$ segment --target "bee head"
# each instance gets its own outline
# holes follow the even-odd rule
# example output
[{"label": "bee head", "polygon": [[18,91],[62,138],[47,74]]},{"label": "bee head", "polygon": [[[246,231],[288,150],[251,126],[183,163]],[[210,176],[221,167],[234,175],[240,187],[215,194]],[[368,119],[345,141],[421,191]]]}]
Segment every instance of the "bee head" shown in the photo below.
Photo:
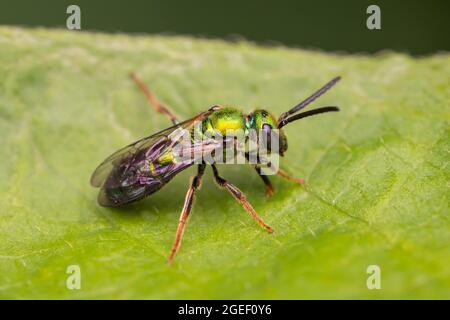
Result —
[{"label": "bee head", "polygon": [[[278,129],[278,122],[276,118],[272,114],[267,111],[262,109],[258,109],[251,113],[247,117],[247,128],[256,130],[258,133],[263,129],[267,134],[264,136],[270,137],[274,133],[278,135],[279,139],[279,148],[278,153],[283,156],[285,151],[287,150],[287,139],[284,133],[281,129]],[[269,148],[271,143],[268,143]],[[276,131],[271,132],[275,129]]]}]

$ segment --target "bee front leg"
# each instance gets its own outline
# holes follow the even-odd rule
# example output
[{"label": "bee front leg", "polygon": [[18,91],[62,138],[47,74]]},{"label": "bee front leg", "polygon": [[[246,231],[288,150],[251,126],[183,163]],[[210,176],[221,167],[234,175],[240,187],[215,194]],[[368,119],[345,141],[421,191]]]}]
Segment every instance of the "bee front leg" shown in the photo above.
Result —
[{"label": "bee front leg", "polygon": [[201,163],[198,167],[198,172],[196,176],[192,180],[189,188],[186,194],[184,205],[179,219],[179,222],[174,242],[168,259],[168,264],[172,263],[174,257],[180,247],[183,234],[186,223],[192,208],[193,200],[195,192],[199,189],[201,184],[201,180],[205,170],[206,165]]},{"label": "bee front leg", "polygon": [[271,182],[268,176],[261,173],[261,168],[259,167],[255,167],[255,169],[256,171],[263,181],[265,185],[265,189],[266,195],[267,197],[271,197],[273,194],[273,187]]}]

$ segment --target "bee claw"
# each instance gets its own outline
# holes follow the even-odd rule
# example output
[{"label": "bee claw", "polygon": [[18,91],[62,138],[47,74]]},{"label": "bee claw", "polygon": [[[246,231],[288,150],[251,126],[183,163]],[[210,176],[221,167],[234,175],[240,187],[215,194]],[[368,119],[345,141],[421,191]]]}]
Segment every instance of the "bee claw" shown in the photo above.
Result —
[{"label": "bee claw", "polygon": [[273,188],[268,186],[267,185],[265,192],[267,197],[269,198],[273,196]]}]

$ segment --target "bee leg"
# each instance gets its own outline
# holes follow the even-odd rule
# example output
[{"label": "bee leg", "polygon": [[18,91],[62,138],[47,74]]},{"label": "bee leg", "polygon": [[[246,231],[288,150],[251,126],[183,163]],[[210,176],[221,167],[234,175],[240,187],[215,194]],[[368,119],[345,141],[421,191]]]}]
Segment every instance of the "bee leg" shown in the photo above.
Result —
[{"label": "bee leg", "polygon": [[269,226],[262,220],[248,201],[247,202],[245,195],[237,187],[221,177],[220,177],[217,169],[215,165],[212,165],[215,181],[223,188],[227,189],[230,193],[244,208],[256,222],[270,233],[274,230]]},{"label": "bee leg", "polygon": [[261,172],[261,170],[259,167],[255,167],[255,169],[256,171],[263,181],[265,185],[265,189],[266,195],[267,197],[271,197],[273,194],[273,188],[272,184],[269,179],[267,175],[263,175]]},{"label": "bee leg", "polygon": [[180,216],[175,238],[168,260],[169,265],[171,263],[180,246],[185,226],[186,223],[192,208],[193,200],[195,192],[200,188],[201,183],[201,179],[204,173],[206,165],[201,163],[198,167],[198,172],[196,176],[192,180],[189,188],[186,194],[184,205]]},{"label": "bee leg", "polygon": [[299,184],[304,185],[305,181],[303,180],[305,179],[297,178],[291,176],[286,172],[280,168],[278,169],[277,175],[289,181]]},{"label": "bee leg", "polygon": [[153,93],[145,84],[142,79],[137,76],[133,71],[130,75],[130,76],[136,83],[144,93],[149,103],[152,105],[156,112],[158,112],[164,115],[174,124],[178,124],[179,122],[174,114],[165,106],[161,103],[159,101]]}]

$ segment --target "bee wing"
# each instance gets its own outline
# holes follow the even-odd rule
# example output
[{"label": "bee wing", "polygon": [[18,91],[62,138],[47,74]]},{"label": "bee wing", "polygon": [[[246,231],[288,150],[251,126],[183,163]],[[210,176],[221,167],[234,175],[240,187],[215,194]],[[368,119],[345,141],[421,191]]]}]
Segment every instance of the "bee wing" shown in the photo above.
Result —
[{"label": "bee wing", "polygon": [[[138,157],[146,156],[151,161],[151,157],[159,155],[162,150],[167,147],[176,144],[185,130],[189,128],[197,121],[201,121],[207,117],[218,108],[214,107],[207,111],[203,112],[192,118],[163,130],[159,132],[139,140],[117,151],[104,160],[95,170],[91,177],[90,182],[93,187],[101,187],[108,178],[113,170],[121,166],[125,166],[125,172],[127,168],[125,164],[133,164]],[[152,149],[156,150],[153,155],[148,151]]]},{"label": "bee wing", "polygon": [[100,164],[93,173],[91,177],[90,182],[93,187],[101,187],[110,174],[113,169],[128,161],[131,162],[136,156],[139,152],[146,149],[150,147],[159,141],[164,142],[165,138],[164,133],[158,133],[153,135],[146,137],[131,144],[117,151],[111,155]]}]

